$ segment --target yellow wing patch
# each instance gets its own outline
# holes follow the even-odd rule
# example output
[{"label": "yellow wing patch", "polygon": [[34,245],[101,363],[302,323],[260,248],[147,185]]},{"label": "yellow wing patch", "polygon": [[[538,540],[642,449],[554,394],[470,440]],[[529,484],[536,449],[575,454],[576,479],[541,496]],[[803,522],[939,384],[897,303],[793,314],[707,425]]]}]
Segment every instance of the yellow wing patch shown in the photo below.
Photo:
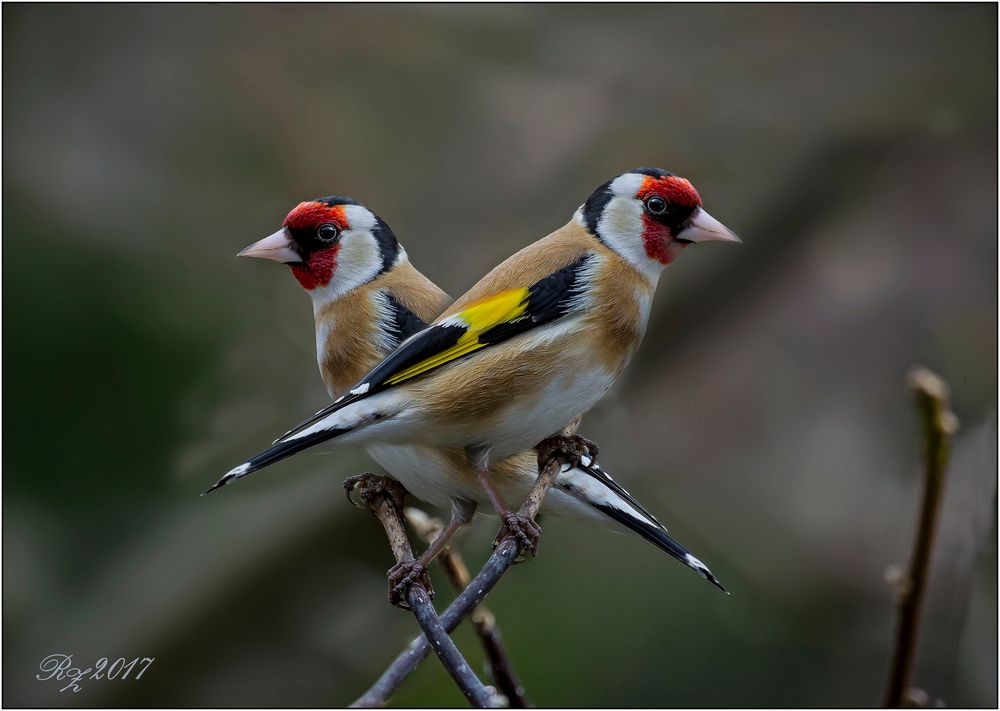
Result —
[{"label": "yellow wing patch", "polygon": [[461,319],[469,325],[470,329],[463,337],[463,339],[472,334],[478,335],[482,331],[502,323],[515,319],[524,313],[530,291],[524,287],[519,289],[509,289],[471,303],[462,311],[451,317]]},{"label": "yellow wing patch", "polygon": [[440,366],[488,345],[479,341],[480,334],[496,326],[513,320],[523,315],[528,303],[529,291],[526,287],[506,290],[469,304],[464,310],[449,317],[437,325],[451,321],[458,321],[467,325],[467,329],[454,345],[393,375],[384,381],[386,385],[394,385]]}]

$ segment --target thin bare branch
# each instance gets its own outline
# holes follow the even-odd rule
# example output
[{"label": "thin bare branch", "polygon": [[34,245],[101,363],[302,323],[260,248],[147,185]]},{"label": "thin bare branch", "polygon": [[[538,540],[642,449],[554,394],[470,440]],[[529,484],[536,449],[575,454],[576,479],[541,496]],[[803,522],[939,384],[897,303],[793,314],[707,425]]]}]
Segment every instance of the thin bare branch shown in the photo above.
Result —
[{"label": "thin bare branch", "polygon": [[[482,601],[520,554],[520,545],[516,537],[508,536],[499,543],[481,570],[440,616],[441,623],[449,633]],[[351,705],[357,708],[379,708],[384,706],[406,678],[428,654],[431,648],[426,637],[420,636],[411,642],[369,689]],[[555,481],[561,469],[561,459],[556,456],[549,456],[540,468],[540,473],[519,512],[533,519],[538,513],[545,494]],[[564,429],[564,436],[572,436],[579,425],[579,417]]]},{"label": "thin bare branch", "polygon": [[[405,591],[406,599],[427,639],[444,666],[471,704],[480,708],[492,708],[500,705],[502,700],[493,690],[482,684],[449,635],[435,611],[426,586],[425,574],[418,574]],[[415,565],[415,560],[402,522],[402,505],[405,489],[397,482],[387,477],[377,477],[373,475],[365,475],[345,481],[345,488],[357,488],[361,500],[381,522],[385,530],[398,565]]]},{"label": "thin bare branch", "polygon": [[[500,693],[508,699],[509,706],[513,708],[530,708],[531,704],[526,696],[523,686],[518,679],[501,638],[494,615],[484,604],[480,604],[470,615],[470,621],[473,625],[484,649],[489,665],[491,678]],[[450,546],[445,546],[436,558],[455,590],[460,593],[470,584],[471,576],[460,554]],[[444,527],[440,520],[415,507],[407,507],[404,511],[406,520],[417,534],[429,544],[433,543]]]},{"label": "thin bare branch", "polygon": [[[450,633],[458,626],[461,621],[491,590],[519,554],[519,545],[513,538],[507,538],[497,547],[480,572],[442,614],[439,619],[445,630]],[[407,677],[432,650],[426,637],[422,635],[411,642],[378,679],[373,686],[353,703],[351,707],[366,708],[382,708]]]},{"label": "thin bare branch", "polygon": [[924,484],[919,522],[909,571],[897,581],[898,626],[884,705],[890,708],[902,707],[909,695],[912,673],[916,654],[923,600],[926,590],[932,549],[941,507],[952,437],[958,428],[958,420],[949,408],[949,392],[946,383],[938,376],[926,368],[914,367],[907,376],[907,383],[914,397],[923,432],[924,444]]}]

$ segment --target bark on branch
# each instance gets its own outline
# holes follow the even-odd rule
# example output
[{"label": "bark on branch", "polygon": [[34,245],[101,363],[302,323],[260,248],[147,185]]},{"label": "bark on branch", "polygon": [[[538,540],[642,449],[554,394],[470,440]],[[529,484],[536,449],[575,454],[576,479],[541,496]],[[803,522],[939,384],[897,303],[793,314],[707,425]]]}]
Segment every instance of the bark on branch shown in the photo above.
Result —
[{"label": "bark on branch", "polygon": [[[506,697],[511,708],[531,708],[531,703],[527,698],[523,687],[518,679],[504,645],[494,615],[484,604],[480,604],[469,616],[480,640],[489,663],[491,679],[500,693]],[[471,576],[460,554],[450,546],[446,546],[436,558],[456,592],[460,593],[470,584]],[[406,520],[417,534],[430,545],[444,529],[441,520],[429,516],[419,508],[407,507],[404,511]]]},{"label": "bark on branch", "polygon": [[[481,570],[440,616],[440,621],[446,631],[451,633],[460,623],[482,601],[520,554],[520,544],[516,538],[509,536],[500,542]],[[421,635],[412,641],[370,688],[350,705],[356,708],[379,708],[384,706],[406,678],[432,650],[426,635]],[[521,514],[536,518],[545,494],[555,481],[561,469],[561,460],[555,456],[548,456],[544,462],[540,462],[540,472],[520,510]],[[579,425],[579,418],[564,429],[564,435],[574,435]]]},{"label": "bark on branch", "polygon": [[923,433],[924,483],[919,521],[909,570],[895,581],[897,586],[898,624],[884,705],[889,708],[897,708],[905,705],[911,693],[911,679],[917,648],[920,620],[930,566],[930,560],[941,507],[952,438],[958,427],[958,420],[949,408],[949,392],[946,383],[938,376],[926,368],[916,367],[908,374],[907,383],[914,397]]},{"label": "bark on branch", "polygon": [[[493,690],[483,685],[450,637],[434,609],[426,584],[418,578],[407,590],[406,599],[424,634],[444,666],[471,704],[480,708],[489,708],[501,705],[502,701]],[[402,502],[405,491],[399,483],[386,477],[364,476],[351,479],[345,486],[358,488],[361,500],[381,522],[385,530],[398,564],[414,563],[414,557],[402,522]]]}]

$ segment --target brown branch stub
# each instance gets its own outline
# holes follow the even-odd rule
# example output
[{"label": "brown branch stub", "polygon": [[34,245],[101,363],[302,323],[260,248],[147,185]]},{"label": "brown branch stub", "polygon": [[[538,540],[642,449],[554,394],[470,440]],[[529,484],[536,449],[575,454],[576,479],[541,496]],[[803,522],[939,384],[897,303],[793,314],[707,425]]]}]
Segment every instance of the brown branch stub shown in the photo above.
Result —
[{"label": "brown branch stub", "polygon": [[928,369],[919,366],[912,369],[907,376],[907,384],[914,398],[921,425],[923,440],[924,480],[919,521],[910,564],[906,573],[895,567],[892,577],[899,609],[896,636],[884,705],[891,708],[906,706],[916,655],[920,620],[930,567],[930,560],[943,498],[945,480],[952,438],[958,428],[958,420],[950,410],[948,386],[941,378]]}]

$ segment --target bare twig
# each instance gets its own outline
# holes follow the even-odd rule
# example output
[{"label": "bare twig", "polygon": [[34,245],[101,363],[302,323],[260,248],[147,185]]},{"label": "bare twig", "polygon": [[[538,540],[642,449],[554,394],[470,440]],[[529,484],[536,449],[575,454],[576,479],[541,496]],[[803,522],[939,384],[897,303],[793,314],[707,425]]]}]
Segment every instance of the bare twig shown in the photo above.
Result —
[{"label": "bare twig", "polygon": [[[495,692],[483,685],[456,646],[438,617],[431,601],[425,581],[420,576],[408,586],[405,594],[407,601],[431,646],[440,658],[442,663],[471,704],[481,708],[490,708],[499,705],[500,700]],[[387,477],[377,477],[373,475],[365,475],[347,480],[345,488],[358,488],[361,500],[381,522],[385,530],[398,564],[411,564],[416,563],[402,523],[402,502],[405,491],[399,483]]]},{"label": "bare twig", "polygon": [[[497,547],[480,572],[451,604],[439,618],[446,631],[452,632],[461,621],[491,590],[519,553],[519,545],[513,538],[507,538]],[[431,648],[425,636],[420,636],[411,642],[408,646],[393,662],[369,690],[355,701],[351,706],[362,708],[378,708],[383,706],[406,678],[430,652]]]},{"label": "bare twig", "polygon": [[[531,708],[530,702],[526,697],[523,685],[519,682],[503,643],[494,615],[484,604],[480,604],[470,615],[470,619],[482,644],[490,666],[491,678],[500,693],[505,695],[511,708]],[[455,590],[460,593],[470,584],[471,576],[460,554],[449,546],[445,546],[436,558]],[[419,508],[407,507],[404,511],[407,522],[428,544],[432,544],[443,529],[443,524],[439,519],[431,517]]]},{"label": "bare twig", "polygon": [[[440,616],[441,623],[448,632],[453,631],[468,614],[482,601],[520,554],[520,545],[516,537],[508,536],[499,543],[481,570]],[[411,642],[369,689],[353,703],[351,707],[366,708],[378,708],[383,706],[406,678],[430,652],[430,645],[425,636],[420,636]],[[540,473],[519,512],[532,518],[536,516],[547,491],[555,481],[561,469],[561,461],[556,457],[549,457],[541,467]],[[566,436],[574,434],[579,424],[579,417],[563,430]]]},{"label": "bare twig", "polygon": [[899,615],[895,646],[890,667],[889,681],[884,702],[885,706],[891,708],[901,707],[909,695],[913,667],[916,654],[922,603],[926,589],[932,548],[943,497],[944,483],[950,451],[951,439],[958,427],[957,417],[949,410],[949,389],[942,379],[926,368],[916,367],[908,374],[907,383],[914,396],[923,432],[924,442],[924,484],[918,529],[908,573],[897,580],[897,600]]},{"label": "bare twig", "polygon": [[471,704],[478,708],[494,708],[503,705],[503,700],[491,689],[482,684],[445,629],[437,615],[426,590],[419,585],[413,584],[408,593],[408,600],[421,627],[447,670]]}]

